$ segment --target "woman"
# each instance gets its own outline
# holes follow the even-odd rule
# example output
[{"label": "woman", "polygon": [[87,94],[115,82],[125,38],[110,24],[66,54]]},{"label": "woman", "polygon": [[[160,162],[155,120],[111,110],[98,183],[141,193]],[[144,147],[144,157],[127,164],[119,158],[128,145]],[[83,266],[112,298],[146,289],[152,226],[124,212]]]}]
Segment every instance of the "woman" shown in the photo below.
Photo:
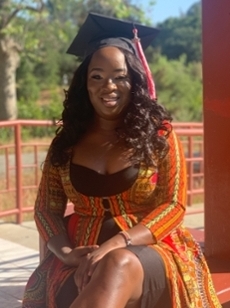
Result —
[{"label": "woman", "polygon": [[[32,275],[27,285],[23,303],[24,308],[53,307],[88,308],[149,308],[157,307],[188,308],[221,307],[215,293],[206,263],[198,245],[182,225],[185,209],[186,187],[186,176],[183,150],[170,124],[171,118],[163,108],[150,98],[146,74],[141,63],[134,52],[123,46],[117,45],[117,37],[114,42],[103,38],[103,43],[90,51],[75,73],[64,103],[64,110],[62,114],[62,125],[52,143],[44,166],[42,178],[35,206],[35,219],[40,233],[46,242],[49,250],[44,260]],[[68,198],[74,205],[74,213],[68,217],[63,218]]]}]

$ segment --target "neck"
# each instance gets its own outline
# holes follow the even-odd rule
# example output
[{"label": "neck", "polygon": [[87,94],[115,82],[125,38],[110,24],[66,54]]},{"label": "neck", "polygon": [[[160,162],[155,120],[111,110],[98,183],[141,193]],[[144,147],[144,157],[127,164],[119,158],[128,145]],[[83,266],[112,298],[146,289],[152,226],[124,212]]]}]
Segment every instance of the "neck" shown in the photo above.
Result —
[{"label": "neck", "polygon": [[121,121],[117,120],[108,120],[101,118],[96,117],[93,122],[92,127],[93,130],[103,134],[113,135],[116,134],[116,129],[121,125]]}]

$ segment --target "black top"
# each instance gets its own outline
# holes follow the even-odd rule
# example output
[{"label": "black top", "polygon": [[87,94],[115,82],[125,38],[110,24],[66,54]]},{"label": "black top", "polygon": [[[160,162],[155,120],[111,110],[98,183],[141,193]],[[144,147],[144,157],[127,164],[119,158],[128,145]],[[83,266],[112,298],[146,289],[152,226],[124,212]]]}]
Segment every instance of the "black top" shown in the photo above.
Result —
[{"label": "black top", "polygon": [[132,186],[136,179],[138,175],[139,170],[139,166],[131,166],[112,174],[108,174],[104,175],[97,172],[84,166],[79,165],[71,163],[70,170],[70,177],[72,184],[77,191],[85,195],[89,196],[100,197],[104,197],[113,195],[121,193],[126,190],[128,190]]}]

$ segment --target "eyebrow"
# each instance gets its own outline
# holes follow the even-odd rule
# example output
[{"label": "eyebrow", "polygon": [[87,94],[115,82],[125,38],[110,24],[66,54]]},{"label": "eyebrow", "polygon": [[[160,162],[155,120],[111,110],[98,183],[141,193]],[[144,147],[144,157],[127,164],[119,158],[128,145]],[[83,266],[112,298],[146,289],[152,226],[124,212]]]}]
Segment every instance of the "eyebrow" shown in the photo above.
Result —
[{"label": "eyebrow", "polygon": [[[94,67],[96,68],[92,68],[90,71],[90,73],[94,71],[104,72],[102,71],[105,71],[101,68],[100,68]],[[123,68],[117,68],[119,69],[115,69],[114,72],[126,72],[127,70]]]}]

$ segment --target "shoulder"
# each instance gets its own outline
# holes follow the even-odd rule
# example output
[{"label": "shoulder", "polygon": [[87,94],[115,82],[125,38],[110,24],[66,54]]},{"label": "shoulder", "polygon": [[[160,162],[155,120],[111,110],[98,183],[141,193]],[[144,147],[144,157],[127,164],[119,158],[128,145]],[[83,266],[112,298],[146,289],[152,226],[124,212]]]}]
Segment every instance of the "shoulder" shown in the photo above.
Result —
[{"label": "shoulder", "polygon": [[[48,166],[51,168],[57,168],[57,169],[64,166],[64,165],[68,164],[71,159],[73,150],[73,147],[70,147],[67,149],[60,151],[55,147],[53,147],[53,143],[51,142],[50,146],[48,148],[46,156],[44,163],[44,165]],[[64,163],[59,164],[61,163],[60,162],[57,158],[57,157],[61,157],[62,156]]]}]

